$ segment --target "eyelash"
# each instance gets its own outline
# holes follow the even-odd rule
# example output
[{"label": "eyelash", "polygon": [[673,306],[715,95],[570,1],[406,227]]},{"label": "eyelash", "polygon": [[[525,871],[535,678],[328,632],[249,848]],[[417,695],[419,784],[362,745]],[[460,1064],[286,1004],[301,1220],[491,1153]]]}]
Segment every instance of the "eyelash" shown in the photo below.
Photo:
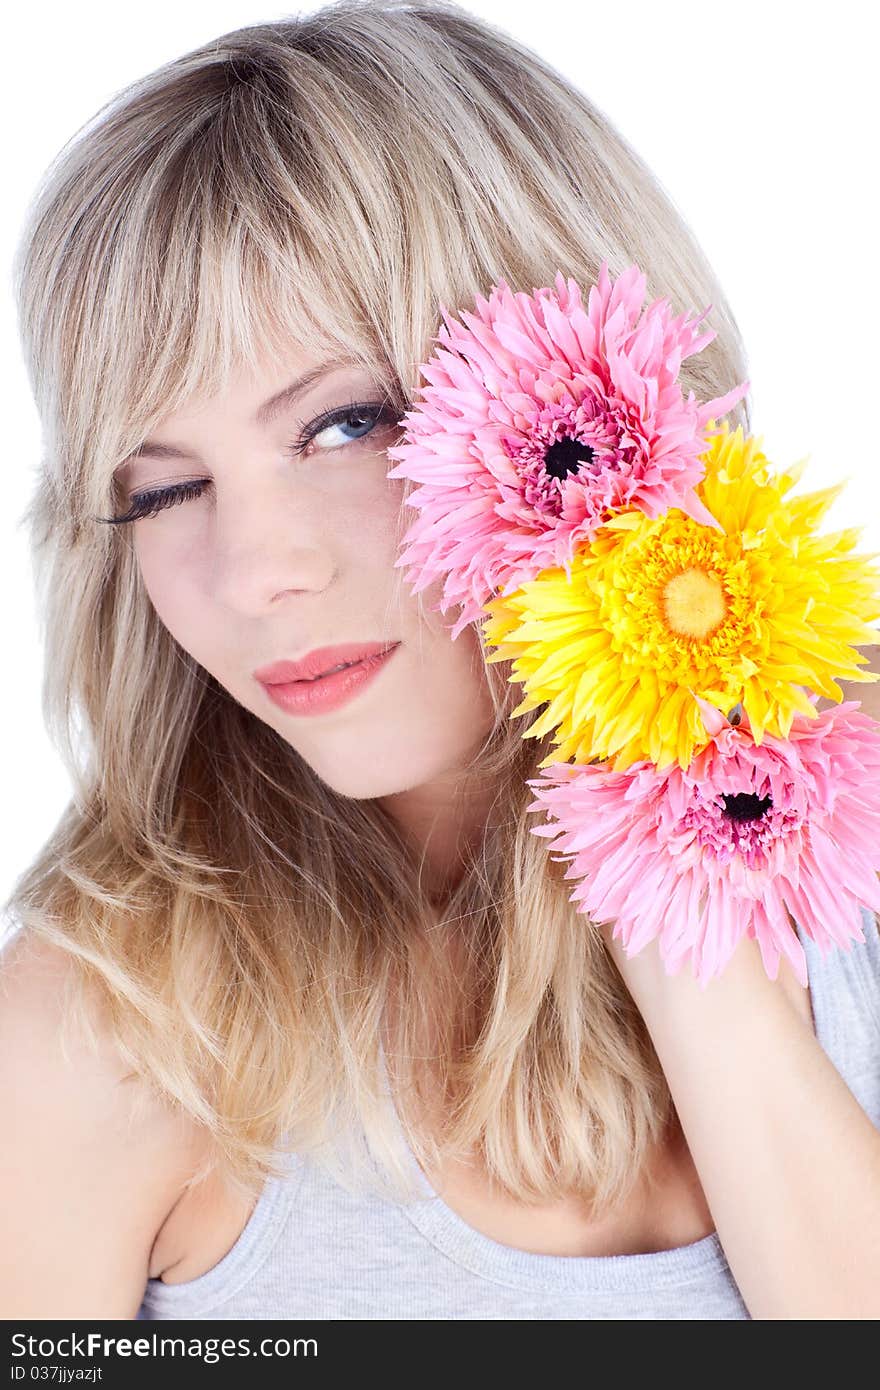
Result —
[{"label": "eyelash", "polygon": [[[366,416],[373,421],[372,428],[357,439],[367,439],[381,420],[395,426],[399,423],[401,411],[386,402],[354,402],[326,411],[307,424],[299,420],[300,433],[286,448],[287,452],[298,455],[303,452],[312,438],[333,424],[348,422],[354,416]],[[153,516],[170,506],[200,497],[209,480],[193,480],[132,495],[128,511],[119,517],[100,518],[108,524],[122,525]]]}]

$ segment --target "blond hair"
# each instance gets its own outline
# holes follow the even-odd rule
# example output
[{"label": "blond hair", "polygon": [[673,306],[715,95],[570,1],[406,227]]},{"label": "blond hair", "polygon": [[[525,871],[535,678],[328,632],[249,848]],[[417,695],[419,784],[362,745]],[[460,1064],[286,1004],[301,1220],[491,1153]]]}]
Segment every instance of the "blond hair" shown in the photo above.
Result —
[{"label": "blond hair", "polygon": [[[35,194],[16,258],[15,281],[24,353],[46,441],[38,484],[27,511],[45,645],[44,713],[75,790],[55,830],[6,903],[25,929],[76,958],[68,1015],[87,1026],[99,1007],[131,1068],[211,1134],[213,1158],[233,1182],[256,1194],[283,1148],[311,1154],[347,1186],[407,1197],[409,1161],[385,1102],[379,1035],[393,984],[398,1002],[390,1044],[403,1094],[420,1094],[422,1026],[431,1027],[435,1087],[446,1113],[438,1133],[404,1123],[418,1162],[477,1151],[501,1187],[525,1203],[577,1192],[600,1211],[625,1197],[672,1116],[671,1097],[649,1035],[595,926],[570,903],[571,886],[532,829],[527,782],[550,745],[525,738],[507,662],[485,665],[497,717],[471,773],[494,793],[493,811],[457,885],[439,910],[422,885],[421,864],[379,802],[334,794],[282,737],[236,701],[172,639],[147,600],[126,530],[97,522],[114,513],[113,469],[162,417],[290,345],[363,363],[401,404],[411,398],[438,327],[438,304],[467,305],[502,275],[515,290],[550,284],[557,268],[588,288],[605,257],[614,275],[635,259],[646,273],[650,298],[663,294],[681,311],[706,308],[717,338],[681,368],[682,387],[707,400],[746,377],[739,331],[708,263],[668,195],[604,115],[549,64],[499,29],[444,0],[340,0],[310,14],[239,28],[169,62],[116,95],[59,153]],[[444,949],[453,931],[464,957]],[[749,428],[745,404],[731,414]]]}]

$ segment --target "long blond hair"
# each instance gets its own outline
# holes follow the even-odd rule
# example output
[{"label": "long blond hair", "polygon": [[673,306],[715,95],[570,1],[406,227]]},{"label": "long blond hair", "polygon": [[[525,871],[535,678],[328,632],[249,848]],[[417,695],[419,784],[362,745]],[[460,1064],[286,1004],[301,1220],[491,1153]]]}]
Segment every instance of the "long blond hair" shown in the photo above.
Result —
[{"label": "long blond hair", "polygon": [[[485,665],[497,717],[471,772],[492,794],[492,812],[459,882],[439,908],[424,889],[419,861],[379,802],[336,795],[278,734],[236,701],[174,641],[149,604],[125,530],[97,522],[115,511],[113,469],[163,416],[290,344],[364,363],[402,405],[411,398],[438,327],[438,302],[464,306],[502,275],[515,290],[549,284],[558,268],[587,288],[606,257],[613,275],[635,259],[646,273],[650,296],[666,295],[679,310],[710,310],[716,340],[682,367],[682,386],[708,400],[747,376],[738,329],[709,265],[670,198],[604,115],[545,61],[502,31],[444,0],[341,0],[310,14],[240,28],[171,61],[116,95],[59,153],[34,195],[16,258],[15,283],[25,357],[45,437],[40,477],[27,511],[45,649],[44,706],[47,725],[72,778],[74,794],[49,840],[18,881],[6,909],[24,928],[75,957],[68,1017],[89,1028],[99,1008],[131,1069],[211,1135],[212,1159],[234,1183],[256,1194],[283,1147],[310,1154],[348,1187],[408,1196],[410,1161],[386,1104],[379,1040],[392,985],[397,1003],[390,1045],[403,1096],[421,1094],[426,1028],[444,1124],[430,1131],[405,1122],[413,1154],[424,1167],[446,1154],[479,1153],[498,1183],[522,1202],[578,1193],[601,1211],[628,1193],[674,1111],[650,1037],[594,925],[569,903],[570,884],[532,829],[527,782],[550,745],[525,738],[507,662]],[[750,424],[743,404],[731,421]]]}]

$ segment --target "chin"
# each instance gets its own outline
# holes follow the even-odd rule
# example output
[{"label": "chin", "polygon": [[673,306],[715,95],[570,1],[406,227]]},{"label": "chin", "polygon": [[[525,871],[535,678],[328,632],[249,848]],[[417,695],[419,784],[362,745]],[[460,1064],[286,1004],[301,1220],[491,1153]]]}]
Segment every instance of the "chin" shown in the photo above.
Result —
[{"label": "chin", "polygon": [[354,762],[344,769],[332,771],[310,764],[316,775],[332,790],[338,795],[354,800],[368,800],[392,795],[407,788],[410,784],[410,780],[404,776],[396,777],[387,771],[383,774],[376,764],[360,766]]}]

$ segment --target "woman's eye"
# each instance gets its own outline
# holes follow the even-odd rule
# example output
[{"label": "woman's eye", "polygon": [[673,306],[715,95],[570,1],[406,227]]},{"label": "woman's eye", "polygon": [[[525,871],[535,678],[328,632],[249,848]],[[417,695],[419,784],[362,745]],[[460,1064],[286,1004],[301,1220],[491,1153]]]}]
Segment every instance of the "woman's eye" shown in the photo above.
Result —
[{"label": "woman's eye", "polygon": [[[327,452],[340,448],[370,434],[381,421],[394,428],[400,424],[401,411],[387,400],[382,402],[354,403],[325,413],[303,426],[299,437],[288,446],[288,451],[298,455],[303,453],[311,442],[326,436],[325,442],[319,445],[317,452]],[[122,515],[101,519],[109,524],[120,525],[153,516],[168,507],[199,498],[210,485],[210,480],[194,480],[132,494],[127,512]],[[353,434],[344,433],[351,428]]]},{"label": "woman's eye", "polygon": [[[299,436],[290,446],[297,453],[304,451],[308,444],[325,436],[326,441],[318,446],[319,451],[335,449],[369,434],[381,420],[393,425],[398,423],[399,412],[387,403],[378,402],[352,405],[326,413],[304,426]],[[354,434],[344,433],[351,428]]]},{"label": "woman's eye", "polygon": [[208,480],[196,480],[131,495],[129,509],[122,515],[109,518],[100,518],[110,524],[119,525],[127,524],[136,520],[153,516],[162,510],[190,499],[200,497],[208,485]]}]

